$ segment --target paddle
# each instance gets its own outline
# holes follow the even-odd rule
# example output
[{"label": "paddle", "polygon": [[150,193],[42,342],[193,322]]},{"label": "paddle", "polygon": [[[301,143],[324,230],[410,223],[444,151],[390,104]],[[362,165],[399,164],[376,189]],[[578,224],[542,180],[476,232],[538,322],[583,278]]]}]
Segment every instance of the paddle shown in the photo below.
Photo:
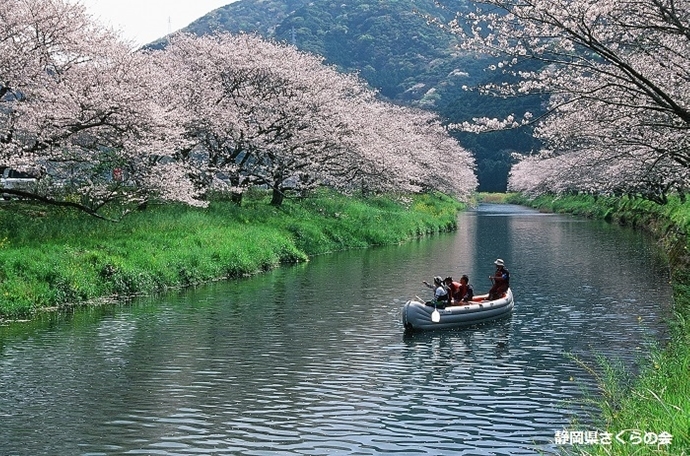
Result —
[{"label": "paddle", "polygon": [[[433,311],[431,316],[432,322],[437,323],[440,321],[440,314],[437,309],[436,306],[436,300],[434,300],[434,311]],[[419,296],[415,296],[420,302],[424,303],[425,301],[420,298]]]},{"label": "paddle", "polygon": [[440,314],[436,308],[436,303],[435,306],[434,311],[433,311],[431,316],[432,322],[437,323],[440,321]]}]

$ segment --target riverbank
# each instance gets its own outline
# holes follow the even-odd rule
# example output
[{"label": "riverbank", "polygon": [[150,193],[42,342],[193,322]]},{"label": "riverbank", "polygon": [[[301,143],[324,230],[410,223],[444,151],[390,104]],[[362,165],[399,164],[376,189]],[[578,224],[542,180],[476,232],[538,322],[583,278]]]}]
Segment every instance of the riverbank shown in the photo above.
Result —
[{"label": "riverbank", "polygon": [[312,256],[340,250],[398,243],[417,237],[455,229],[457,213],[464,207],[458,202],[439,194],[415,195],[403,198],[352,198],[324,192],[313,197],[297,201],[287,201],[280,208],[269,205],[269,195],[261,193],[246,196],[242,208],[228,202],[214,202],[206,209],[169,205],[154,207],[127,217],[120,223],[107,222],[72,211],[7,202],[0,206],[0,319],[26,319],[42,312],[123,299],[134,295],[153,294],[212,281],[254,274],[285,264],[306,261]]},{"label": "riverbank", "polygon": [[690,455],[690,260],[688,236],[690,232],[690,203],[672,197],[667,205],[661,206],[651,202],[625,198],[608,198],[588,196],[562,197],[544,196],[530,200],[519,195],[508,195],[504,201],[533,207],[543,211],[566,213],[592,218],[602,219],[648,231],[657,239],[668,256],[674,300],[674,316],[670,323],[671,339],[665,347],[660,347],[650,354],[640,375],[630,384],[630,373],[606,360],[599,366],[586,366],[598,380],[600,396],[592,400],[602,413],[596,419],[598,434],[597,443],[586,445],[573,444],[573,437],[578,441],[585,436],[581,433],[594,429],[579,429],[575,425],[566,435],[571,441],[563,440],[563,455]]}]

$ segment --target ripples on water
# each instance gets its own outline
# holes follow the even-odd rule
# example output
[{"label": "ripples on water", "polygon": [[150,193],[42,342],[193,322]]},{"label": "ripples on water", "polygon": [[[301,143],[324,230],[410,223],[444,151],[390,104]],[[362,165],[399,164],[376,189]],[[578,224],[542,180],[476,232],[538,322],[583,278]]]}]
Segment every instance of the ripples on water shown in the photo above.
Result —
[{"label": "ripples on water", "polygon": [[[609,232],[608,228],[573,225],[573,220],[521,212],[506,214],[488,212],[463,216],[458,234],[398,247],[343,253],[315,259],[311,264],[280,269],[254,279],[214,285],[126,307],[93,310],[38,323],[17,335],[0,333],[0,449],[7,455],[144,455],[394,454],[415,455],[530,455],[554,452],[553,435],[576,418],[587,423],[587,411],[580,401],[584,390],[591,389],[591,378],[564,355],[570,352],[590,361],[598,352],[633,360],[647,337],[659,337],[668,290],[657,284],[665,271],[652,252],[639,249],[639,238]],[[399,312],[406,298],[427,292],[419,283],[430,276],[462,268],[474,278],[475,288],[489,287],[476,278],[491,272],[490,265],[496,255],[504,256],[513,268],[516,311],[511,317],[485,326],[457,331],[404,334]],[[615,284],[605,278],[613,264],[626,277]],[[637,255],[621,268],[628,247]],[[500,233],[487,239],[471,232],[486,233],[498,228]],[[621,290],[632,283],[641,290],[622,294]],[[480,225],[491,218],[491,229]],[[591,249],[580,244],[590,238]],[[593,231],[601,241],[591,241]]]}]

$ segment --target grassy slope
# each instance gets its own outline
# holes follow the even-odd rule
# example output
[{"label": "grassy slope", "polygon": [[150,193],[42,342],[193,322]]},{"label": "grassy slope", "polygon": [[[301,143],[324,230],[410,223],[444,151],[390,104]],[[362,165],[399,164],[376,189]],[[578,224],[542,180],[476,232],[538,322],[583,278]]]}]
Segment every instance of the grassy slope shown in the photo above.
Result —
[{"label": "grassy slope", "polygon": [[306,261],[309,256],[345,249],[402,242],[413,237],[454,229],[459,203],[438,195],[417,195],[403,203],[384,198],[357,199],[325,194],[299,202],[288,201],[282,208],[272,208],[262,196],[249,199],[242,208],[229,203],[214,203],[207,209],[172,206],[155,207],[130,216],[120,223],[105,222],[78,213],[6,203],[0,207],[0,318],[26,318],[39,311],[81,304],[109,297],[153,293],[224,278],[253,274],[286,263]]},{"label": "grassy slope", "polygon": [[517,194],[507,201],[532,206],[544,211],[570,213],[588,217],[600,218],[650,231],[661,243],[668,255],[672,273],[675,319],[671,322],[672,338],[667,346],[652,353],[644,371],[630,387],[628,380],[629,374],[605,364],[593,370],[599,380],[601,397],[595,401],[602,411],[600,429],[615,434],[628,429],[624,437],[628,440],[636,429],[644,437],[645,432],[669,432],[673,437],[671,445],[625,444],[570,446],[564,447],[564,454],[599,455],[690,455],[690,258],[687,232],[690,232],[690,202],[684,203],[675,198],[663,207],[650,202],[621,198],[596,198],[589,196],[563,197],[543,196],[534,200],[523,199]]}]

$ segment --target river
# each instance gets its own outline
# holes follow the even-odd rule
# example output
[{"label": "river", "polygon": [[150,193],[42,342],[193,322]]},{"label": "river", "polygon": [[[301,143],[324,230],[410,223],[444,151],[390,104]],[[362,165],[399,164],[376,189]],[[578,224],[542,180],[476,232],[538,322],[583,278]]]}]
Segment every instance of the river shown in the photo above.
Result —
[{"label": "river", "polygon": [[[569,428],[574,418],[587,426],[592,410],[581,400],[595,389],[592,377],[573,357],[591,366],[602,355],[633,369],[654,341],[664,340],[671,304],[668,268],[661,253],[644,234],[602,222],[548,214],[516,206],[484,204],[460,216],[457,232],[392,246],[324,255],[305,264],[283,267],[252,278],[216,283],[155,298],[139,299],[130,304],[83,310],[0,327],[0,454],[5,455],[382,455],[548,455],[556,451],[555,432]],[[436,276],[468,274],[476,292],[487,292],[495,258],[506,261],[517,306],[509,318],[471,329],[405,334],[399,317],[406,299],[432,294],[421,282]]]}]

